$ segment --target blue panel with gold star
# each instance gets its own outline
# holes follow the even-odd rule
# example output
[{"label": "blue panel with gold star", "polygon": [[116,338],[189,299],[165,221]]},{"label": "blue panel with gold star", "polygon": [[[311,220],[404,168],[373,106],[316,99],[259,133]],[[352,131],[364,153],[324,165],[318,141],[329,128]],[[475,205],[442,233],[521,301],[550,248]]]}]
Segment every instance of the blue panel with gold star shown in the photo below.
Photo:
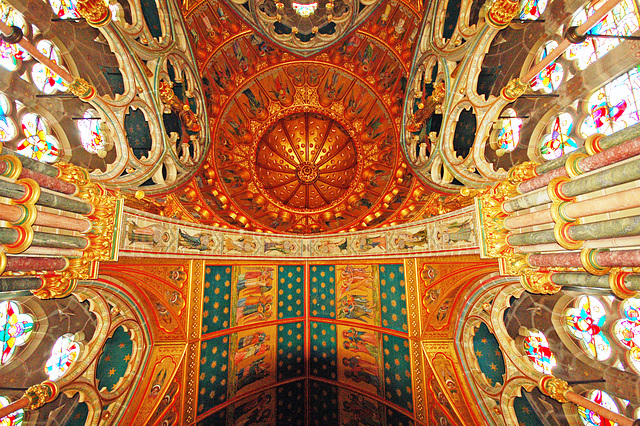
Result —
[{"label": "blue panel with gold star", "polygon": [[391,402],[409,411],[413,411],[412,399],[411,369],[410,365],[409,344],[407,339],[391,335],[385,334],[383,336],[384,369],[385,383],[385,397]]},{"label": "blue panel with gold star", "polygon": [[310,287],[311,291],[310,298],[310,310],[311,316],[325,318],[335,318],[335,265],[310,265],[310,276],[311,282]]},{"label": "blue panel with gold star", "polygon": [[400,426],[413,426],[414,424],[413,420],[398,411],[391,408],[387,407],[386,411],[387,417],[387,425]]},{"label": "blue panel with gold star", "polygon": [[304,379],[286,384],[277,388],[277,425],[286,426],[300,426],[304,425],[305,419],[305,398]]},{"label": "blue panel with gold star", "polygon": [[205,269],[205,279],[203,301],[202,330],[202,334],[210,333],[228,328],[230,319],[230,296],[231,288],[232,266],[226,265],[207,265]]},{"label": "blue panel with gold star", "polygon": [[227,395],[228,373],[227,368],[228,364],[229,336],[222,336],[215,338],[209,339],[201,343],[201,347],[198,404],[198,414],[202,414],[207,409],[220,404],[226,400]]},{"label": "blue panel with gold star", "polygon": [[336,386],[313,380],[309,380],[309,410],[310,424],[321,426],[338,424],[338,391]]},{"label": "blue panel with gold star", "polygon": [[283,265],[278,267],[278,318],[288,318],[301,317],[303,313],[304,272],[304,265]]},{"label": "blue panel with gold star", "polygon": [[215,412],[211,414],[202,420],[197,423],[198,426],[223,426],[227,424],[226,419],[226,412],[225,408]]},{"label": "blue panel with gold star", "polygon": [[310,373],[315,376],[333,380],[337,379],[337,334],[335,325],[331,324],[316,322],[310,322],[311,332],[310,364],[309,362]]},{"label": "blue panel with gold star", "polygon": [[536,426],[542,424],[538,417],[533,408],[530,404],[527,395],[531,395],[531,393],[522,390],[523,397],[517,397],[514,399],[513,406],[516,416],[518,420],[519,426]]},{"label": "blue panel with gold star", "polygon": [[304,354],[303,350],[304,340],[304,329],[303,322],[282,324],[278,326],[277,363],[277,374],[278,380],[282,380],[297,377],[304,375]]},{"label": "blue panel with gold star", "polygon": [[379,265],[380,290],[382,311],[382,325],[387,328],[406,333],[408,331],[407,320],[404,268],[403,264]]},{"label": "blue panel with gold star", "polygon": [[485,323],[481,323],[473,338],[473,346],[476,358],[480,368],[491,386],[504,383],[503,375],[505,374],[505,368],[504,359],[498,343],[495,337],[490,331]]},{"label": "blue panel with gold star", "polygon": [[71,415],[65,425],[66,426],[85,426],[88,414],[88,408],[87,404],[83,402],[79,402]]},{"label": "blue panel with gold star", "polygon": [[107,339],[96,369],[96,377],[98,384],[98,389],[106,388],[110,391],[114,390],[119,379],[123,377],[131,360],[133,343],[128,332],[122,327],[118,327],[111,338]]}]

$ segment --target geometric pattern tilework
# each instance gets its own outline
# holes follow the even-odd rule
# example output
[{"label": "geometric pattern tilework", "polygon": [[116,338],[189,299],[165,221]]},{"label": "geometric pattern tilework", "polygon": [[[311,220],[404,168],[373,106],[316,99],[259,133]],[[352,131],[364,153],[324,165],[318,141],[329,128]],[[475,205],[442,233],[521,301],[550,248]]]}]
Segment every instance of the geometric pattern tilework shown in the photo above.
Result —
[{"label": "geometric pattern tilework", "polygon": [[278,318],[291,318],[303,316],[304,265],[283,265],[278,267]]},{"label": "geometric pattern tilework", "polygon": [[128,332],[121,326],[114,331],[113,336],[106,341],[104,348],[96,369],[96,377],[98,384],[98,389],[105,388],[109,391],[114,391],[118,381],[124,376],[132,356],[133,343]]},{"label": "geometric pattern tilework", "polygon": [[228,372],[227,373],[228,364],[229,336],[220,336],[220,337],[209,339],[201,343],[200,373],[199,380],[198,414],[202,414],[205,411],[225,401],[227,396]]},{"label": "geometric pattern tilework", "polygon": [[388,264],[386,265],[380,265],[379,269],[381,302],[382,308],[382,327],[389,328],[401,332],[408,332],[404,274],[404,268],[403,264]]},{"label": "geometric pattern tilework", "polygon": [[498,383],[504,383],[505,366],[504,359],[497,340],[485,323],[481,322],[473,338],[473,347],[477,361],[482,372],[491,386],[493,386]]},{"label": "geometric pattern tilework", "polygon": [[310,305],[310,316],[324,318],[335,318],[335,266],[331,265],[310,265],[311,286]]},{"label": "geometric pattern tilework", "polygon": [[204,334],[222,330],[229,327],[230,313],[230,299],[232,266],[216,265],[208,265],[205,269],[204,300],[203,304],[202,327],[202,333]]},{"label": "geometric pattern tilework", "polygon": [[309,367],[312,375],[323,378],[333,380],[337,380],[337,342],[336,325],[311,321],[310,326],[311,342]]},{"label": "geometric pattern tilework", "polygon": [[387,425],[389,426],[393,425],[394,426],[413,426],[414,424],[413,420],[412,420],[403,414],[391,408],[387,407]]},{"label": "geometric pattern tilework", "polygon": [[277,369],[279,381],[304,375],[304,327],[303,322],[281,324],[278,326],[278,342]]},{"label": "geometric pattern tilework", "polygon": [[305,398],[304,379],[286,384],[277,388],[277,426],[302,426],[305,422]]},{"label": "geometric pattern tilework", "polygon": [[310,424],[315,426],[338,425],[338,391],[336,386],[313,380],[309,380],[309,410]]},{"label": "geometric pattern tilework", "polygon": [[412,399],[411,376],[411,372],[408,340],[400,337],[384,334],[383,340],[385,387],[385,395],[388,400],[409,411],[413,411]]},{"label": "geometric pattern tilework", "polygon": [[516,397],[513,402],[513,407],[520,426],[534,426],[542,424],[533,408],[530,404],[527,396],[532,394],[523,390],[522,393],[523,397]]}]

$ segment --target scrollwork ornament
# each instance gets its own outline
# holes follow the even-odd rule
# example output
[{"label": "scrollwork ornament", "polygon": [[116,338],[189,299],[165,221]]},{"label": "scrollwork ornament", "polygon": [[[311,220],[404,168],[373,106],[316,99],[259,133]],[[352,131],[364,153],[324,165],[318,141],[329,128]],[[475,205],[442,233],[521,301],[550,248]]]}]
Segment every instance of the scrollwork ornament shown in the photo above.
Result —
[{"label": "scrollwork ornament", "polygon": [[572,390],[567,382],[550,375],[545,375],[540,378],[539,384],[539,388],[542,393],[551,397],[557,401],[561,403],[567,403],[568,399],[566,398],[566,394]]},{"label": "scrollwork ornament", "polygon": [[520,281],[525,290],[531,293],[538,294],[556,294],[562,287],[553,283],[551,277],[553,272],[529,271],[520,276]]}]

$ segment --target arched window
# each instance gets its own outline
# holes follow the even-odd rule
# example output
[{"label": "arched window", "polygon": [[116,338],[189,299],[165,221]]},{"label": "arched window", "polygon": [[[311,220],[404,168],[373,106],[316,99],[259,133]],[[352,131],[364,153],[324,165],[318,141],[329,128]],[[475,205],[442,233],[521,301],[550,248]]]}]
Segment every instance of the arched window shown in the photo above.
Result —
[{"label": "arched window", "polygon": [[48,0],[54,13],[61,19],[77,19],[82,17],[76,8],[76,1],[72,0]]},{"label": "arched window", "polygon": [[27,113],[22,116],[21,124],[22,132],[24,139],[17,143],[17,151],[21,154],[36,160],[50,163],[56,161],[60,156],[60,145],[57,139],[51,133],[50,127],[45,119],[39,115],[34,113]]},{"label": "arched window", "polygon": [[524,20],[536,20],[540,18],[541,14],[545,11],[547,4],[547,0],[525,0],[521,6],[521,10],[519,15],[519,19]]},{"label": "arched window", "polygon": [[[29,60],[31,57],[28,53],[17,44],[10,44],[0,39],[0,65],[10,71],[15,71],[19,69],[23,61]],[[18,13],[4,3],[0,2],[0,19],[8,25],[20,27],[24,34],[28,34],[29,27],[25,19]]]},{"label": "arched window", "polygon": [[524,335],[523,344],[524,352],[531,361],[536,370],[544,374],[552,374],[552,370],[557,364],[556,358],[551,351],[547,339],[543,333],[535,329],[527,329],[523,327],[524,329],[522,333]]},{"label": "arched window", "polygon": [[496,150],[496,154],[500,156],[515,149],[520,141],[520,130],[524,121],[517,117],[516,113],[513,109],[509,108],[502,112],[502,117],[497,122],[494,128],[494,135],[492,136],[491,143],[492,148]]},{"label": "arched window", "polygon": [[51,357],[47,360],[45,368],[50,380],[55,380],[63,376],[71,367],[79,357],[82,349],[81,344],[76,341],[76,336],[68,333],[57,339],[53,347]]},{"label": "arched window", "polygon": [[640,299],[633,298],[627,300],[621,304],[621,310],[623,318],[615,323],[613,329],[613,334],[619,342],[627,351],[626,359],[638,371],[640,371]]},{"label": "arched window", "polygon": [[83,146],[88,152],[95,153],[104,149],[105,143],[101,132],[100,121],[100,117],[96,111],[92,109],[85,110],[82,120],[79,120],[77,125],[81,135],[81,141]]},{"label": "arched window", "polygon": [[[629,36],[639,28],[638,13],[634,0],[623,0],[611,11],[594,27],[589,32],[590,34],[605,35],[620,35]],[[574,60],[578,69],[584,69],[605,55],[621,42],[616,38],[606,38],[588,37],[583,43],[570,46],[567,50],[564,55],[568,60]],[[594,0],[579,11],[571,21],[571,26],[578,26],[585,22],[606,1],[602,0]]]},{"label": "arched window", "polygon": [[578,148],[577,142],[570,136],[573,129],[573,118],[571,114],[565,112],[554,117],[547,130],[549,132],[542,137],[540,148],[540,152],[543,158],[547,160],[552,160]]},{"label": "arched window", "polygon": [[581,296],[575,302],[573,308],[569,308],[564,312],[566,324],[571,335],[575,338],[579,340],[582,347],[590,357],[601,361],[609,358],[612,351],[609,341],[603,332],[603,327],[606,320],[606,312],[604,307],[600,301],[592,296]]},{"label": "arched window", "polygon": [[25,344],[31,336],[34,328],[34,320],[32,316],[28,314],[21,313],[20,305],[14,301],[5,301],[0,303],[0,347],[1,351],[0,358],[0,365],[4,365],[8,363],[14,354],[17,347]]},{"label": "arched window", "polygon": [[639,121],[638,111],[640,106],[637,99],[640,95],[640,71],[638,66],[612,81],[591,95],[587,102],[586,108],[589,115],[583,120],[580,130],[583,138],[595,133],[601,133],[609,135],[636,123]]},{"label": "arched window", "polygon": [[[564,71],[563,66],[559,63],[554,61],[543,69],[531,82],[532,89],[537,91],[539,90],[545,93],[550,93],[556,90],[560,85],[564,76]],[[536,62],[540,62],[550,53],[556,48],[558,47],[558,43],[552,40],[545,43],[539,50]]]},{"label": "arched window", "polygon": [[[38,88],[41,91],[46,94],[52,94],[58,91],[66,91],[68,85],[61,77],[39,62],[37,62],[32,66],[31,75],[34,83]],[[59,65],[62,64],[61,56],[57,47],[50,41],[45,39],[38,42],[36,48],[49,59]]]}]

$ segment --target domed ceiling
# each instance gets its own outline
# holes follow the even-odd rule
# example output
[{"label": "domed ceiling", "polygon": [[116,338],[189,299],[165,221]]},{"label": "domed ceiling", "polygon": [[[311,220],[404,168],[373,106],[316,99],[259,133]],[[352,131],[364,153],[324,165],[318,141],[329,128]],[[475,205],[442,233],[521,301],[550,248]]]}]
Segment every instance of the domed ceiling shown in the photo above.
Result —
[{"label": "domed ceiling", "polygon": [[[368,228],[418,219],[441,211],[433,208],[439,199],[416,180],[405,163],[398,146],[400,120],[408,73],[421,18],[418,6],[397,2],[320,2],[308,19],[326,19],[332,8],[332,21],[339,28],[338,11],[359,16],[365,12],[371,16],[355,31],[341,38],[337,35],[325,49],[310,58],[306,45],[288,44],[264,31],[259,37],[255,28],[258,18],[271,10],[269,2],[239,2],[233,6],[220,3],[188,3],[185,16],[207,97],[212,142],[207,161],[196,176],[168,200],[166,213],[185,220],[218,226],[240,227],[245,229],[306,234]],[[284,26],[288,20],[308,18],[287,10],[295,3],[285,2],[275,8]],[[345,28],[353,29],[359,21],[354,17]]]}]

